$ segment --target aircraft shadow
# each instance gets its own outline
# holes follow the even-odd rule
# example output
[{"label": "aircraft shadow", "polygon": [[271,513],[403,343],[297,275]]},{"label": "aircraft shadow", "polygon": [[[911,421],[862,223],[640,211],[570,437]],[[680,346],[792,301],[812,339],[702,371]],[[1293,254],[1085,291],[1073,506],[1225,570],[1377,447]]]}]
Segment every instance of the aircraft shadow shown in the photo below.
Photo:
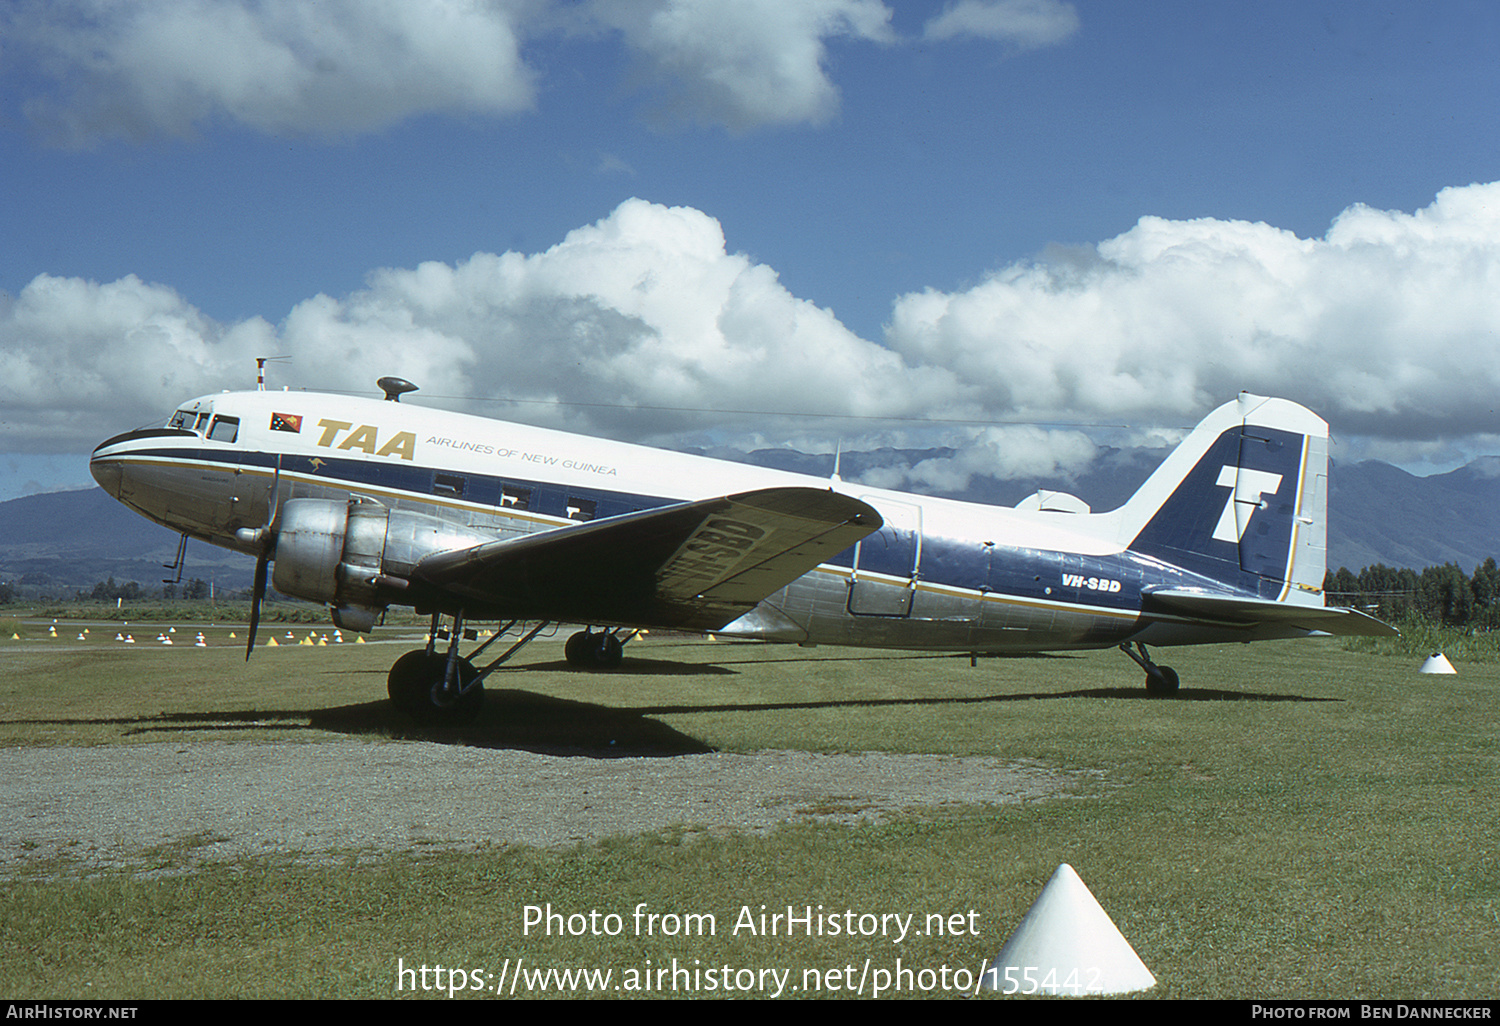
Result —
[{"label": "aircraft shadow", "polygon": [[[38,726],[101,725],[122,727],[125,736],[213,732],[294,732],[312,730],[487,748],[520,750],[547,755],[592,758],[663,758],[716,751],[711,745],[660,722],[658,716],[719,712],[767,712],[846,708],[851,709],[908,706],[979,705],[1029,701],[1122,699],[1155,702],[1339,702],[1343,699],[1188,687],[1169,694],[1150,694],[1142,686],[948,697],[852,699],[797,702],[698,703],[615,708],[515,689],[487,690],[481,714],[471,723],[459,726],[417,724],[398,712],[385,699],[320,709],[288,710],[241,710],[165,713],[141,717],[78,718],[4,721]],[[690,663],[683,672],[702,672],[703,666]]]},{"label": "aircraft shadow", "polygon": [[[561,660],[520,665],[505,668],[520,671],[571,672],[581,674],[636,674],[652,676],[736,675],[737,671],[723,666],[710,663],[678,662],[629,656],[621,666],[609,669],[580,668]],[[498,675],[492,679],[502,679]]]},{"label": "aircraft shadow", "polygon": [[1317,703],[1341,702],[1345,699],[1288,694],[1276,694],[1244,692],[1221,689],[1184,687],[1175,692],[1161,694],[1148,692],[1144,687],[1082,689],[1066,692],[1013,697],[1044,698],[1100,698],[1142,700],[1154,702],[1197,702],[1220,701]]},{"label": "aircraft shadow", "polygon": [[713,747],[632,709],[618,709],[519,691],[487,691],[480,715],[471,723],[460,726],[416,724],[383,700],[319,709],[269,709],[163,713],[150,716],[14,720],[5,723],[52,727],[91,725],[119,727],[126,737],[196,733],[270,732],[291,734],[315,730],[358,736],[380,736],[483,748],[524,750],[539,754],[598,758],[665,757],[713,752]]},{"label": "aircraft shadow", "polygon": [[313,728],[350,733],[379,733],[398,738],[489,748],[531,751],[538,754],[597,758],[664,757],[712,752],[716,749],[700,740],[680,732],[638,710],[616,708],[513,689],[486,689],[482,710],[472,723],[460,726],[416,724],[395,711],[386,700],[315,711],[312,715]]},{"label": "aircraft shadow", "polygon": [[647,716],[710,712],[743,712],[905,706],[979,705],[1026,701],[1041,701],[1085,698],[1092,699],[1127,699],[1157,702],[1204,701],[1289,702],[1339,702],[1343,699],[1239,692],[1216,689],[1182,689],[1175,693],[1163,695],[1149,693],[1143,688],[1099,688],[1068,691],[923,698],[859,699],[803,702],[643,706],[629,711]]}]

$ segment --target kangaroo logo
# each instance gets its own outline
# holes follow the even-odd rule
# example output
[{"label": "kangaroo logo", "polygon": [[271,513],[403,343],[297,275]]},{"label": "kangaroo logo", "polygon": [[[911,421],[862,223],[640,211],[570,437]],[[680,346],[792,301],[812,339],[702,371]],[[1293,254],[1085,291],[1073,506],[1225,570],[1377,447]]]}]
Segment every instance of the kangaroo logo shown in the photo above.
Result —
[{"label": "kangaroo logo", "polygon": [[[1224,465],[1216,482],[1218,486],[1227,487],[1231,490],[1223,511],[1212,535],[1214,539],[1236,544],[1240,542],[1256,509],[1261,507],[1264,495],[1277,493],[1283,475],[1231,465]],[[1243,519],[1236,515],[1236,502],[1249,506]]]}]

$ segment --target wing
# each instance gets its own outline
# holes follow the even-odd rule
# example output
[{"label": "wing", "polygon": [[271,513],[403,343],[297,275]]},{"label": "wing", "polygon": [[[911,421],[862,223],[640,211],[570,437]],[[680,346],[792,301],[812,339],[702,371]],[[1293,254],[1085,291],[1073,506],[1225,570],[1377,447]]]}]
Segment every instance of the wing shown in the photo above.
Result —
[{"label": "wing", "polygon": [[1186,615],[1228,624],[1250,625],[1268,623],[1309,631],[1338,635],[1390,636],[1399,633],[1396,629],[1365,613],[1348,608],[1305,605],[1180,588],[1151,591],[1145,594],[1144,612],[1159,611]]},{"label": "wing", "polygon": [[461,598],[470,613],[602,624],[639,625],[710,630],[731,622],[766,597],[882,526],[881,516],[866,503],[831,491],[795,487],[765,489],[655,509],[427,556],[419,562],[413,575],[425,584]]}]

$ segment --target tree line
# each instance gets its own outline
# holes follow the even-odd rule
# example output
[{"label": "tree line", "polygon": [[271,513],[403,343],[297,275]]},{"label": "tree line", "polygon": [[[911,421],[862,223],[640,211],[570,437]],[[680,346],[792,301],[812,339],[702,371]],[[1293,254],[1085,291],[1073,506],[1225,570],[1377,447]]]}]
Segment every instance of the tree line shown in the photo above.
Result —
[{"label": "tree line", "polygon": [[[136,581],[117,582],[111,575],[107,581],[97,582],[91,591],[78,590],[75,594],[76,601],[98,601],[137,600],[156,596],[156,592],[149,593]],[[162,598],[169,600],[180,597],[186,599],[205,599],[210,597],[210,585],[201,579],[194,578],[185,584],[165,583],[159,593]]]},{"label": "tree line", "polygon": [[1377,565],[1365,568],[1356,575],[1346,568],[1326,574],[1324,588],[1328,603],[1358,608],[1386,621],[1397,622],[1425,619],[1445,626],[1475,630],[1492,630],[1500,627],[1500,571],[1494,557],[1489,557],[1469,576],[1455,563],[1429,567],[1421,571]]}]

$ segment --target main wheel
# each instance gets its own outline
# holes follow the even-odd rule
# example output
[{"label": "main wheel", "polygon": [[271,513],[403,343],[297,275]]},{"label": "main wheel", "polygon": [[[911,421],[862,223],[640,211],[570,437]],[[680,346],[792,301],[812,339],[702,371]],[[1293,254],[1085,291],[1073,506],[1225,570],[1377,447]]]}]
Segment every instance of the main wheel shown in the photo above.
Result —
[{"label": "main wheel", "polygon": [[456,668],[456,688],[469,690],[461,694],[449,693],[444,687],[447,658],[437,653],[428,654],[425,650],[414,650],[400,657],[392,667],[388,676],[388,693],[392,702],[401,712],[419,721],[456,724],[468,722],[478,714],[483,702],[482,684],[470,685],[478,674],[468,659],[459,659]]},{"label": "main wheel", "polygon": [[592,666],[593,634],[589,631],[578,631],[571,635],[565,644],[565,659],[570,665],[581,668]]},{"label": "main wheel", "polygon": [[610,631],[594,632],[586,630],[573,633],[565,644],[565,659],[571,666],[589,669],[611,669],[622,665],[624,643]]},{"label": "main wheel", "polygon": [[619,667],[623,661],[623,643],[613,633],[605,633],[599,636],[594,655],[595,665],[600,668],[611,669]]}]

